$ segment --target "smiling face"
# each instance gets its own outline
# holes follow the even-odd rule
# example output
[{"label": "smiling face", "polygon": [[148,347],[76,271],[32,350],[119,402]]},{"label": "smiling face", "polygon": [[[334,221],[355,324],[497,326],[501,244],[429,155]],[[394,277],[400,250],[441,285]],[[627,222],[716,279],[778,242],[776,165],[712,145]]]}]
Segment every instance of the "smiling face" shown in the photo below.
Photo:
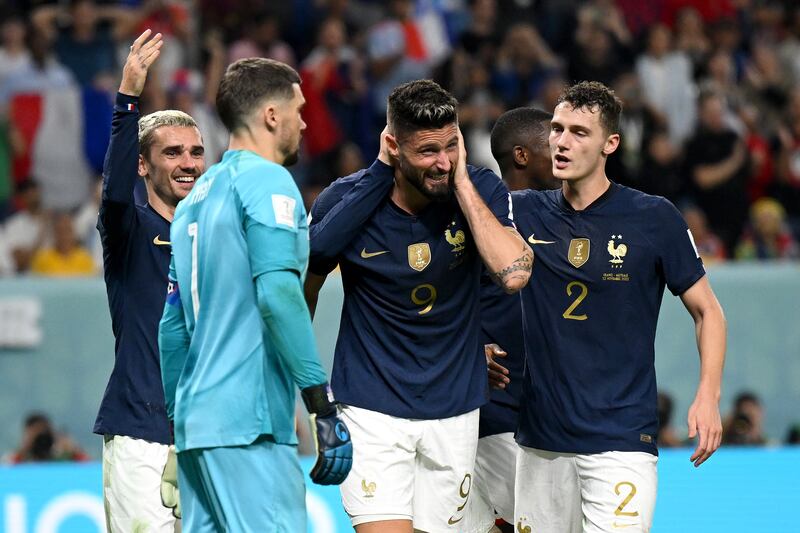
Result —
[{"label": "smiling face", "polygon": [[145,178],[148,184],[148,194],[155,194],[162,202],[173,207],[190,192],[196,180],[205,171],[204,150],[199,130],[195,127],[179,126],[161,126],[153,132],[153,141],[149,148],[148,155],[139,155],[139,175]]},{"label": "smiling face", "polygon": [[438,129],[431,129],[419,130],[397,140],[397,145],[389,147],[391,155],[398,161],[398,167],[403,177],[420,193],[429,200],[436,201],[445,201],[450,198],[452,190],[452,181],[458,157],[458,136],[457,125],[453,123]]},{"label": "smiling face", "polygon": [[608,134],[601,123],[599,109],[575,108],[568,102],[562,102],[555,108],[549,139],[553,176],[561,181],[574,182],[593,177],[603,177],[605,173],[605,158],[615,150],[619,142],[619,134]]}]

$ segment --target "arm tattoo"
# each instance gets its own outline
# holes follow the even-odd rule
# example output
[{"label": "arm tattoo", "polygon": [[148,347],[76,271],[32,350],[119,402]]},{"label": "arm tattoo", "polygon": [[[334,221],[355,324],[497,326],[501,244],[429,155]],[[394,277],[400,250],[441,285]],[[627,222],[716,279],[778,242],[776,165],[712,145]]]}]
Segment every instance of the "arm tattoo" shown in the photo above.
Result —
[{"label": "arm tattoo", "polygon": [[532,269],[532,257],[530,252],[527,252],[518,258],[508,267],[498,272],[494,272],[494,277],[498,282],[502,283],[505,278],[516,272],[525,272],[530,273]]}]

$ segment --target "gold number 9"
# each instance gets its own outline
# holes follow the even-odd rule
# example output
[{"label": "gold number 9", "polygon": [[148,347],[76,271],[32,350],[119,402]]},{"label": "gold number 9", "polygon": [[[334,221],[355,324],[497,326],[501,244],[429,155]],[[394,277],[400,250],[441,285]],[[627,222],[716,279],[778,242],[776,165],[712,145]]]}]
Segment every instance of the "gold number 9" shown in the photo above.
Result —
[{"label": "gold number 9", "polygon": [[[437,297],[437,292],[434,286],[430,284],[421,284],[414,288],[411,293],[411,299],[414,304],[418,305],[425,306],[422,310],[418,311],[418,315],[424,315],[431,311]],[[422,290],[424,295],[427,290],[427,297],[420,297],[420,293]]]}]

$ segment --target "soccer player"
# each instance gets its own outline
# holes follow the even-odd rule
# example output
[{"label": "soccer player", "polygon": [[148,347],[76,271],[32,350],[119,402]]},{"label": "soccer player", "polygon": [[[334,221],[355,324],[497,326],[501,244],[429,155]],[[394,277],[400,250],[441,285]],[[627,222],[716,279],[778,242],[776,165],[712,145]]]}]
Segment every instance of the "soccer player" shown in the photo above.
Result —
[{"label": "soccer player", "polygon": [[[143,90],[149,69],[160,54],[162,42],[160,33],[152,36],[148,29],[133,42],[124,67],[112,121],[112,135],[105,162],[103,187],[97,227],[100,232],[104,258],[104,272],[115,339],[115,364],[97,416],[94,432],[104,436],[103,461],[105,511],[109,531],[125,533],[139,529],[154,532],[174,531],[175,516],[161,504],[160,477],[166,462],[172,437],[165,407],[157,341],[159,319],[163,310],[170,251],[170,224],[178,201],[184,198],[204,169],[204,151],[200,133],[193,119],[181,111],[161,111],[139,118],[139,96]],[[139,204],[133,198],[138,178],[144,178],[146,203]]]},{"label": "soccer player", "polygon": [[220,118],[232,136],[222,161],[202,176],[190,195],[177,208],[172,228],[173,258],[170,267],[170,287],[160,328],[162,374],[169,418],[174,421],[178,474],[185,530],[193,532],[306,531],[305,489],[297,455],[294,417],[295,385],[299,386],[312,423],[319,455],[310,477],[320,484],[338,484],[347,476],[353,456],[347,427],[339,418],[313,339],[310,314],[303,298],[302,279],[309,259],[306,214],[298,188],[284,166],[296,162],[304,123],[300,116],[304,101],[297,72],[285,64],[260,57],[239,60],[229,66],[221,82],[216,103]]},{"label": "soccer player", "polygon": [[[518,446],[513,438],[517,427],[524,358],[522,331],[522,315],[519,294],[507,295],[484,270],[481,280],[481,342],[485,347],[492,382],[496,385],[490,393],[490,401],[480,408],[479,437],[475,467],[473,487],[466,528],[485,532],[491,530],[497,516],[508,524],[513,524],[515,464]],[[510,190],[533,189],[552,189],[555,182],[551,169],[548,141],[551,114],[533,107],[522,107],[508,111],[499,117],[491,133],[491,151],[501,170],[502,178]],[[502,357],[502,367],[493,361],[495,357]]]},{"label": "soccer player", "polygon": [[491,171],[467,165],[463,140],[458,129],[455,99],[433,81],[423,80],[400,85],[390,95],[381,156],[368,168],[336,181],[321,194],[312,208],[310,273],[306,284],[307,298],[313,304],[326,274],[340,264],[345,294],[340,330],[335,352],[332,385],[352,433],[355,450],[353,470],[341,488],[343,503],[357,532],[464,531],[462,522],[470,494],[478,433],[478,408],[487,400],[487,365],[479,338],[479,280],[483,263],[506,292],[516,292],[528,282],[532,252],[513,227],[508,189]]},{"label": "soccer player", "polygon": [[700,357],[700,382],[688,415],[689,436],[700,440],[690,460],[699,467],[720,445],[721,431],[719,400],[726,339],[724,314],[712,291],[691,234],[676,208],[662,197],[651,196],[611,182],[605,174],[606,159],[618,147],[621,104],[612,91],[598,82],[581,82],[564,90],[554,111],[549,138],[554,176],[562,182],[561,190],[514,193],[514,208],[518,227],[537,252],[532,282],[522,293],[526,362],[517,442],[521,445],[517,460],[515,515],[517,531],[543,533],[650,531],[657,484],[657,397],[654,360],[656,324],[665,286],[683,302],[694,321]]}]

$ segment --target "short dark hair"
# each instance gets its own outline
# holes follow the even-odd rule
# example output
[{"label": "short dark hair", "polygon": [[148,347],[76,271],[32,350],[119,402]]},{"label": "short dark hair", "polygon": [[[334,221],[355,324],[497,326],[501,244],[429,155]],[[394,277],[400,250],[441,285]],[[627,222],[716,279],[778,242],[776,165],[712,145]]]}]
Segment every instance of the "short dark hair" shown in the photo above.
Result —
[{"label": "short dark hair", "polygon": [[244,127],[249,117],[259,105],[269,98],[290,99],[294,96],[293,84],[301,84],[300,76],[293,68],[279,61],[265,58],[245,58],[235,62],[228,67],[220,83],[216,99],[216,107],[221,120],[230,133]]},{"label": "short dark hair", "polygon": [[490,142],[492,155],[499,163],[510,156],[515,146],[523,146],[532,150],[548,147],[548,141],[549,123],[552,118],[552,114],[533,107],[519,107],[506,112],[499,117],[491,131]]},{"label": "short dark hair", "polygon": [[391,132],[398,138],[417,131],[427,129],[439,129],[453,123],[457,123],[457,99],[435,82],[431,80],[415,80],[396,87],[391,93],[388,99],[387,119]]},{"label": "short dark hair", "polygon": [[602,83],[595,81],[582,81],[565,89],[558,99],[556,104],[567,103],[574,109],[600,110],[600,122],[608,134],[614,134],[619,133],[620,116],[622,111],[622,103],[612,90]]}]

